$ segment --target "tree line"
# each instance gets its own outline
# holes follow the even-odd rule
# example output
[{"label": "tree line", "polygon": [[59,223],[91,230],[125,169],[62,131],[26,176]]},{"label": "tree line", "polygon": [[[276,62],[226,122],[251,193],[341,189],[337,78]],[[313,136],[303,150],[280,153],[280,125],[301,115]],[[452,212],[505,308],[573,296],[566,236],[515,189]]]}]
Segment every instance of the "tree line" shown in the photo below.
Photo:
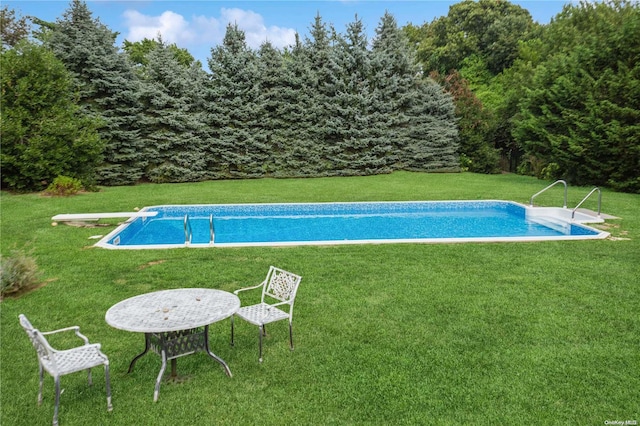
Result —
[{"label": "tree line", "polygon": [[363,175],[403,170],[434,171],[515,172],[547,179],[564,179],[573,184],[606,186],[623,191],[640,193],[640,11],[638,2],[623,0],[570,3],[547,25],[536,24],[527,10],[506,1],[464,0],[451,6],[448,15],[423,24],[399,27],[390,13],[382,17],[371,41],[357,16],[342,35],[316,15],[308,37],[281,51],[266,41],[258,50],[248,49],[242,31],[230,24],[222,44],[211,49],[207,72],[187,51],[160,39],[125,43],[121,49],[115,46],[116,35],[92,16],[84,1],[73,0],[64,15],[53,24],[31,18],[40,29],[30,32],[26,22],[2,8],[2,187],[35,191],[60,174],[78,177],[86,184],[121,185],[144,181],[174,182],[224,178]]},{"label": "tree line", "polygon": [[435,81],[421,78],[413,52],[392,15],[386,14],[381,20],[370,48],[361,20],[357,19],[340,35],[316,16],[309,38],[282,51],[265,42],[257,51],[249,48],[238,25],[228,25],[222,44],[211,49],[208,73],[183,50],[160,39],[126,44],[123,50],[115,46],[116,34],[96,19],[83,1],[74,0],[63,16],[54,23],[40,23],[39,43],[22,39],[2,51],[2,182],[5,187],[22,190],[40,189],[58,175],[71,175],[88,184],[119,185],[141,182],[185,182],[229,178],[365,175],[401,170],[454,171],[459,169],[456,119],[453,100]]},{"label": "tree line", "polygon": [[537,176],[544,179],[564,179],[573,184],[607,186],[620,191],[640,193],[640,2],[621,0],[584,1],[568,4],[546,25],[534,24],[528,11],[506,1],[483,0],[475,1],[466,0],[451,6],[448,15],[420,26],[408,25],[403,29],[414,45],[422,67],[454,97],[459,121],[461,165],[473,171],[491,173],[504,170]]}]

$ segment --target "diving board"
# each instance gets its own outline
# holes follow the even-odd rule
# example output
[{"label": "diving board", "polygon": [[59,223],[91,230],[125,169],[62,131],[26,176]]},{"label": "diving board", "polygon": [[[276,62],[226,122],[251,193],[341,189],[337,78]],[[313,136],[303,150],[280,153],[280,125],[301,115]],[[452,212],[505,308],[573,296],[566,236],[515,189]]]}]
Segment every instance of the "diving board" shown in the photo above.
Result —
[{"label": "diving board", "polygon": [[157,212],[139,211],[141,212],[123,212],[101,213],[92,213],[70,214],[59,214],[52,217],[51,220],[63,222],[68,221],[97,221],[101,219],[116,218],[124,218],[147,217],[157,216]]}]

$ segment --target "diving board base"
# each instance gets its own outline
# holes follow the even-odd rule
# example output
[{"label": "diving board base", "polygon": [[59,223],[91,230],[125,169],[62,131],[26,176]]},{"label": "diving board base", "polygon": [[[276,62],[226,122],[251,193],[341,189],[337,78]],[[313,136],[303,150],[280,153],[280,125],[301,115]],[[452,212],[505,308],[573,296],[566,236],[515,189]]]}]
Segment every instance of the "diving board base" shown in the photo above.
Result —
[{"label": "diving board base", "polygon": [[62,214],[56,215],[51,218],[52,221],[67,222],[76,222],[97,221],[101,219],[118,218],[152,217],[157,215],[157,212],[114,212],[112,213],[97,213],[75,214]]}]

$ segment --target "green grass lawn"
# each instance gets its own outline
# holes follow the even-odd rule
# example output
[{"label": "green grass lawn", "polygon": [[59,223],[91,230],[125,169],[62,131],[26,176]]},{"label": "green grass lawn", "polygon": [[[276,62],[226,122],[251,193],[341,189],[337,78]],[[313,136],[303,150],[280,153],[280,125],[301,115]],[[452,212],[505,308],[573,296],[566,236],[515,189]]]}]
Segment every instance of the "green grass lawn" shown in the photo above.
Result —
[{"label": "green grass lawn", "polygon": [[[603,190],[602,212],[620,217],[603,225],[615,237],[605,240],[519,243],[414,244],[183,249],[130,251],[93,248],[90,237],[113,229],[52,226],[50,219],[54,214],[123,211],[156,204],[487,199],[511,200],[523,203],[549,183],[527,177],[506,175],[396,173],[382,176],[342,178],[224,181],[108,188],[68,198],[50,198],[35,194],[1,194],[1,249],[5,257],[14,249],[33,250],[45,285],[18,298],[7,298],[1,303],[0,380],[0,424],[26,426],[51,424],[54,401],[53,379],[46,377],[43,406],[37,407],[38,367],[35,353],[17,319],[22,312],[42,331],[75,324],[110,357],[114,411],[106,412],[103,370],[94,369],[94,386],[88,387],[83,372],[62,377],[60,425],[81,425],[302,424],[561,424],[600,425],[609,420],[640,420],[640,196]],[[113,329],[104,322],[106,309],[125,298],[155,290],[184,287],[208,287],[230,291],[262,281],[270,264],[303,275],[294,318],[295,351],[289,351],[287,322],[272,324],[264,344],[264,363],[257,363],[257,328],[237,321],[235,348],[229,346],[229,320],[211,326],[211,349],[228,363],[234,377],[228,378],[219,365],[202,353],[178,359],[179,383],[162,382],[159,402],[153,403],[153,389],[161,359],[152,353],[140,359],[131,375],[126,373],[129,362],[143,347],[143,335]],[[561,206],[563,189],[556,187],[536,199],[536,204]],[[569,187],[569,206],[575,206],[592,188]],[[597,196],[584,204],[595,211]]]}]

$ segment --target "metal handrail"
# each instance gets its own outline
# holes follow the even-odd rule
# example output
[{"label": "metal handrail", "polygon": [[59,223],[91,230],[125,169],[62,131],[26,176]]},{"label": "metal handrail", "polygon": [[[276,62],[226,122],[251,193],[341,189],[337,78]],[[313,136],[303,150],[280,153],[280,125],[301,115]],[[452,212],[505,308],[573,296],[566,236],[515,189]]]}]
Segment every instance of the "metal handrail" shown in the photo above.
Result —
[{"label": "metal handrail", "polygon": [[211,214],[209,218],[210,232],[210,244],[212,245],[214,244],[215,234],[213,219],[213,215]]},{"label": "metal handrail", "polygon": [[185,214],[184,219],[184,226],[185,240],[185,244],[190,244],[192,240],[193,231],[187,214]]},{"label": "metal handrail", "polygon": [[597,217],[600,218],[601,214],[601,200],[602,196],[601,191],[598,187],[594,187],[573,210],[572,213],[572,220],[574,219],[575,213],[580,206],[596,191],[598,191],[598,206]]},{"label": "metal handrail", "polygon": [[537,196],[554,186],[559,183],[562,183],[564,186],[564,201],[563,208],[567,208],[567,183],[563,180],[557,180],[557,181],[548,186],[532,196],[531,195],[530,202],[530,206],[534,207],[533,206],[533,199]]}]

